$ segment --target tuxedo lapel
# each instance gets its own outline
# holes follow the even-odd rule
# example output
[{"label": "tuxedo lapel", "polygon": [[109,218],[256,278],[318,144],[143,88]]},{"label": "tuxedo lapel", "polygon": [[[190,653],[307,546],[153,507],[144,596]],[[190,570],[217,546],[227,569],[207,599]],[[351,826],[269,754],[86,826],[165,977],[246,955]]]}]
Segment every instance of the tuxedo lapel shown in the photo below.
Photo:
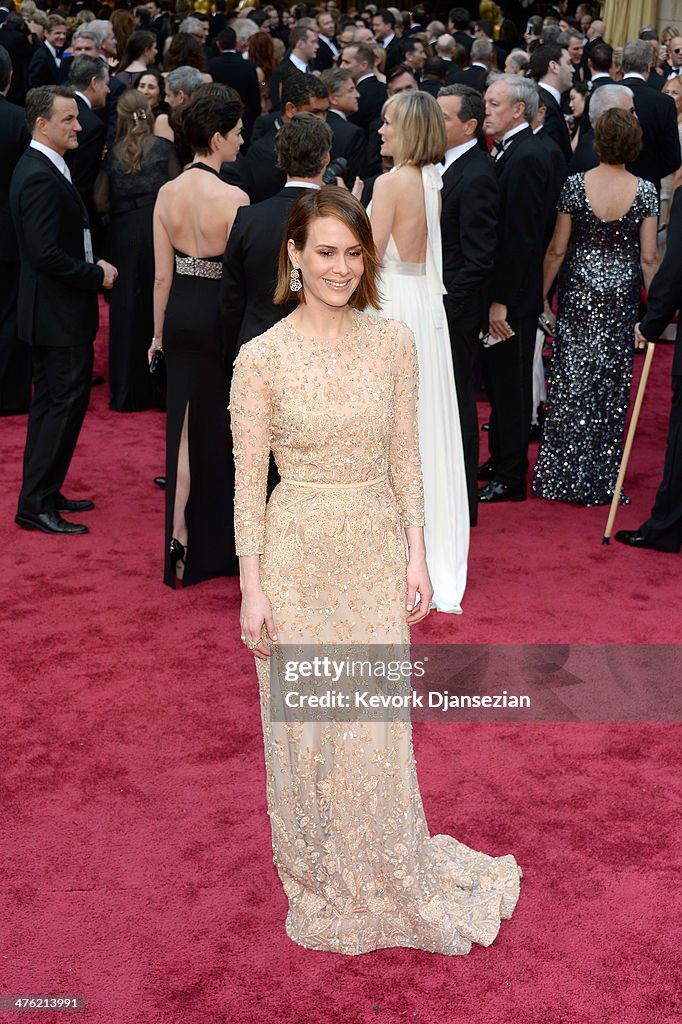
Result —
[{"label": "tuxedo lapel", "polygon": [[62,187],[66,189],[71,197],[76,201],[82,212],[84,220],[84,226],[89,226],[89,220],[87,211],[80,194],[76,188],[60,170],[54,165],[50,159],[38,150],[29,148],[28,152],[32,158],[37,159],[43,167],[47,167]]},{"label": "tuxedo lapel", "polygon": [[522,141],[533,133],[529,125],[527,128],[513,136],[510,140],[508,144],[504,149],[502,154],[494,163],[494,167],[497,173],[500,174],[505,164],[508,160],[510,155],[518,146]]}]

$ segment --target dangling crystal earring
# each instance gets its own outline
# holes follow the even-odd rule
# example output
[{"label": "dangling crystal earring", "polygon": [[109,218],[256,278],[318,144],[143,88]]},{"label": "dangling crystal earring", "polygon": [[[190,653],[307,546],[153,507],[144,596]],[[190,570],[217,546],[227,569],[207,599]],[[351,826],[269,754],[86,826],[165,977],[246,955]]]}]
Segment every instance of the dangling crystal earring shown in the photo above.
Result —
[{"label": "dangling crystal earring", "polygon": [[290,290],[295,293],[301,290],[302,286],[299,269],[293,266],[290,273]]}]

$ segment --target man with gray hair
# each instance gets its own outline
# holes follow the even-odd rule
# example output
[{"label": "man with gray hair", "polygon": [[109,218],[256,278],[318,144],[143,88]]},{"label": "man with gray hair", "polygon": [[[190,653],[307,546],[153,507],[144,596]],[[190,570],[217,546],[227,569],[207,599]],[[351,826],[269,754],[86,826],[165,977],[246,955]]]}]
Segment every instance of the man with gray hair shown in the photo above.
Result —
[{"label": "man with gray hair", "polygon": [[569,165],[569,174],[585,172],[598,166],[599,160],[594,147],[594,125],[600,116],[608,109],[620,108],[634,113],[634,98],[632,90],[628,87],[616,84],[607,84],[594,89],[590,97],[589,116],[589,123],[581,128],[580,138]]},{"label": "man with gray hair", "polygon": [[494,167],[500,192],[499,225],[491,287],[491,304],[488,312],[489,344],[484,349],[491,409],[489,441],[490,459],[479,468],[479,478],[488,482],[479,492],[480,502],[524,501],[526,497],[527,456],[532,410],[532,372],[537,319],[543,307],[542,272],[553,168],[548,151],[532,131],[531,124],[538,112],[538,90],[534,83],[518,75],[492,75],[485,96],[486,108],[485,129],[495,139],[498,150]]},{"label": "man with gray hair", "polygon": [[653,183],[660,195],[660,184],[662,178],[677,171],[682,160],[677,123],[677,112],[673,98],[647,86],[651,57],[651,47],[647,41],[636,39],[628,42],[623,49],[622,60],[623,78],[621,83],[631,89],[634,96],[634,107],[642,129],[642,150],[637,159],[626,168],[633,173]]},{"label": "man with gray hair", "polygon": [[202,47],[205,45],[209,30],[207,22],[201,21],[198,17],[188,16],[180,24],[179,29],[179,33],[184,33],[195,37]]},{"label": "man with gray hair", "polygon": [[470,66],[463,71],[457,71],[450,75],[450,82],[468,85],[483,93],[494,58],[494,46],[492,40],[486,37],[475,38],[471,48],[470,59]]},{"label": "man with gray hair", "polygon": [[196,89],[203,84],[202,73],[195,67],[184,65],[169,72],[166,78],[166,102],[172,110],[187,103]]}]

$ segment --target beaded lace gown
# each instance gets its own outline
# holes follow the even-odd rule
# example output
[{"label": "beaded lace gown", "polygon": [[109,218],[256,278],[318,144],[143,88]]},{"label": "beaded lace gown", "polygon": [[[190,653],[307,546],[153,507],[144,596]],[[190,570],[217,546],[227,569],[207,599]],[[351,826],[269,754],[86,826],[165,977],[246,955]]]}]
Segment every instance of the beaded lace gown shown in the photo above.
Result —
[{"label": "beaded lace gown", "polygon": [[641,283],[639,228],[644,217],[658,215],[658,201],[654,185],[638,178],[635,198],[626,215],[614,221],[599,220],[591,210],[585,189],[584,172],[568,177],[559,199],[558,211],[572,216],[570,247],[559,274],[557,323],[544,426],[532,487],[534,494],[545,498],[588,505],[608,504],[612,500],[621,460],[626,416],[629,403],[634,350],[633,333],[639,316]]},{"label": "beaded lace gown", "polygon": [[[236,468],[235,521],[238,554],[260,554],[261,581],[273,608],[279,644],[407,643],[410,636],[405,620],[406,563],[403,527],[423,524],[423,500],[417,429],[417,369],[413,335],[402,323],[356,314],[353,330],[338,342],[322,341],[296,335],[286,319],[242,347],[235,364],[230,404]],[[521,873],[512,855],[494,858],[470,849],[447,835],[429,837],[418,785],[409,723],[271,722],[269,663],[257,660],[274,860],[290,904],[285,928],[292,939],[305,947],[354,955],[385,947],[406,946],[447,954],[467,954],[473,942],[489,945],[517,903]],[[269,450],[273,453],[282,479],[265,506]]]},{"label": "beaded lace gown", "polygon": [[469,511],[461,429],[448,325],[443,302],[442,253],[439,200],[442,178],[433,165],[421,169],[427,229],[426,263],[415,264],[402,261],[393,237],[389,237],[381,271],[382,315],[406,322],[415,335],[420,378],[419,431],[424,488],[425,538],[429,571],[434,591],[433,606],[440,612],[459,613],[466,585],[469,542]]}]

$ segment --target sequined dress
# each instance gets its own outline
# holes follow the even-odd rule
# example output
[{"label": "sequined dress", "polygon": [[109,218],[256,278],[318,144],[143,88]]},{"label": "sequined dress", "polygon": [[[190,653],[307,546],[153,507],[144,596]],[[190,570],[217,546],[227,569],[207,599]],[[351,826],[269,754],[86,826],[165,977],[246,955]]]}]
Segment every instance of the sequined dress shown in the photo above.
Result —
[{"label": "sequined dress", "polygon": [[623,437],[630,394],[634,348],[633,331],[638,318],[641,284],[639,229],[643,218],[658,215],[658,201],[654,185],[638,178],[635,198],[628,212],[618,220],[603,221],[592,213],[585,189],[583,172],[566,179],[557,209],[572,216],[572,229],[568,252],[561,269],[558,284],[558,315],[544,426],[533,482],[533,493],[541,497],[587,505],[608,504],[612,499],[622,455]]},{"label": "sequined dress", "polygon": [[[280,644],[404,643],[410,638],[405,619],[406,566],[403,527],[423,524],[423,496],[418,446],[416,353],[412,333],[401,323],[357,314],[352,331],[337,343],[297,336],[286,319],[242,348],[235,364],[230,405],[236,466],[235,521],[238,554],[260,554],[261,580],[272,606]],[[258,660],[268,802],[275,863],[290,903],[285,927],[291,939],[306,947],[353,955],[384,947],[407,946],[448,954],[467,954],[473,942],[489,945],[518,899],[520,871],[511,855],[495,859],[467,848],[450,836],[429,836],[418,786],[409,723],[271,722],[269,710],[269,665]],[[269,450],[274,456],[282,479],[265,506]]]}]

